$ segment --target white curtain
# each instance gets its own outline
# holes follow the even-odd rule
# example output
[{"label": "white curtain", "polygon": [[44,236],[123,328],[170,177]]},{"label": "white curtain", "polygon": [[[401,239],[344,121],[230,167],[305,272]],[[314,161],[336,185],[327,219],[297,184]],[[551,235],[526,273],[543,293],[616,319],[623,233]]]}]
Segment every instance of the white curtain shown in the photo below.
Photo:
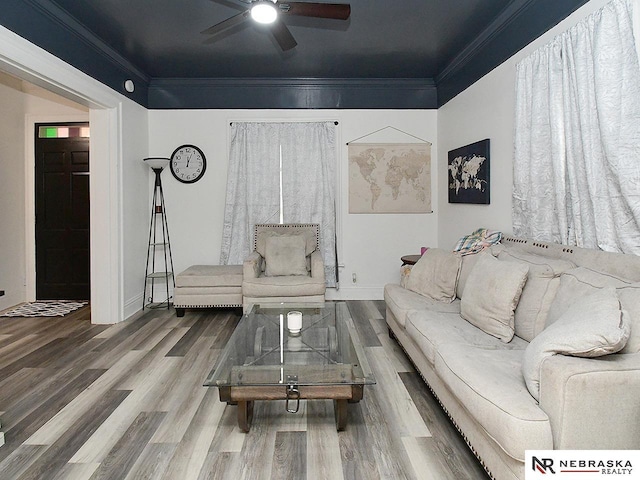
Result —
[{"label": "white curtain", "polygon": [[336,154],[334,122],[290,123],[233,123],[231,129],[230,162],[228,175],[221,257],[221,264],[241,264],[252,250],[252,238],[254,225],[258,223],[278,223],[280,215],[280,150],[282,154],[282,183],[283,223],[320,223],[320,248],[325,266],[327,286],[336,286],[335,222]]},{"label": "white curtain", "polygon": [[336,253],[335,200],[336,177],[335,172],[336,159],[335,128],[334,122],[323,122],[319,123],[292,123],[282,124],[281,132],[283,183],[283,209],[285,223],[317,223],[321,225],[320,238],[320,248],[325,266],[325,275],[328,287],[336,286]]},{"label": "white curtain", "polygon": [[513,226],[516,235],[610,251],[640,254],[640,69],[633,35],[631,2],[627,0],[615,0],[517,64],[516,89],[516,112],[514,150]]},{"label": "white curtain", "polygon": [[234,122],[231,127],[229,165],[220,263],[224,265],[229,264],[242,264],[252,250],[253,225],[261,223],[278,223],[280,206],[279,187],[280,149],[278,124],[258,123],[240,123]]}]

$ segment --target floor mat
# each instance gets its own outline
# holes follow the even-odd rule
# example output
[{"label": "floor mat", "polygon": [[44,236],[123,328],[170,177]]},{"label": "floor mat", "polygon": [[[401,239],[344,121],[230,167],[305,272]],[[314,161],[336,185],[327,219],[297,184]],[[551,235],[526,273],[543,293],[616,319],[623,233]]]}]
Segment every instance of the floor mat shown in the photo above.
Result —
[{"label": "floor mat", "polygon": [[26,303],[8,311],[0,315],[0,317],[48,317],[63,316],[88,304],[88,302],[84,301],[50,300],[52,301],[41,301]]}]

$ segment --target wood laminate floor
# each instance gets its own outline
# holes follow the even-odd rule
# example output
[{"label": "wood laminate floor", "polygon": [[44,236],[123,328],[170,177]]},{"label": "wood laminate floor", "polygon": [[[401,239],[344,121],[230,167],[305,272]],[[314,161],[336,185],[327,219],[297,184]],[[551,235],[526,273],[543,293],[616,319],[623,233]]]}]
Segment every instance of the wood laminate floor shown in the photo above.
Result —
[{"label": "wood laminate floor", "polygon": [[238,321],[239,313],[234,310],[189,311],[180,319],[173,310],[150,310],[126,322],[111,326],[91,325],[89,306],[62,318],[0,318],[0,418],[7,443],[0,448],[0,479],[62,479],[167,479],[171,480],[238,479],[456,479],[488,479],[485,473],[396,343],[388,337],[382,301],[355,301],[347,302],[378,384],[365,389],[363,401],[349,405],[347,430],[336,432],[332,400],[303,401],[298,414],[285,413],[284,401],[256,402],[252,427],[248,434],[241,433],[236,422],[236,408],[219,402],[217,389],[201,386]]}]

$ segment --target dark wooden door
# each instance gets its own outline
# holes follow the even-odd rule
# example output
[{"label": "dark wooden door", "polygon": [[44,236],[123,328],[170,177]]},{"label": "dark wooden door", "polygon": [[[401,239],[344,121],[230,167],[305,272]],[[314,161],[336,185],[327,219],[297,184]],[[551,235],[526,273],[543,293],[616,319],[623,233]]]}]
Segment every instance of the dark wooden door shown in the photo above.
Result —
[{"label": "dark wooden door", "polygon": [[36,175],[36,295],[38,300],[82,300],[90,298],[89,219],[90,212],[89,205],[89,138],[78,137],[70,138],[39,138],[38,132],[41,125],[36,125]]}]

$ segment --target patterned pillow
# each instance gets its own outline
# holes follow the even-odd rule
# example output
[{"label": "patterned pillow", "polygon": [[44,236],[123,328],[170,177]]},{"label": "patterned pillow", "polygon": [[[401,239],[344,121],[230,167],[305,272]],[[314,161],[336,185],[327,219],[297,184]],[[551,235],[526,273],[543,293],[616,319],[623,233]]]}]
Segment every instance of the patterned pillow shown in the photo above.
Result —
[{"label": "patterned pillow", "polygon": [[493,231],[481,228],[468,235],[463,237],[459,240],[454,248],[453,252],[459,252],[463,255],[473,254],[481,251],[485,248],[495,244],[499,243],[502,237],[502,233],[498,231]]}]

